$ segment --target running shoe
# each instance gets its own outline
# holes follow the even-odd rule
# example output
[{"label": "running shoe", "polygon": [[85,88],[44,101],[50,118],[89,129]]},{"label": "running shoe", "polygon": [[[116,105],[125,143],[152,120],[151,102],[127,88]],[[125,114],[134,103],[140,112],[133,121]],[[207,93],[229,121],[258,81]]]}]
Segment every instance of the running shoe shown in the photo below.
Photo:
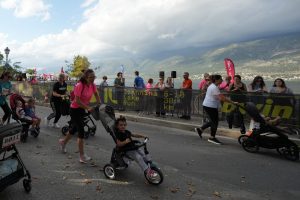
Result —
[{"label": "running shoe", "polygon": [[209,137],[208,142],[210,142],[214,144],[221,145],[222,144],[218,139],[214,137],[215,138],[210,138]]},{"label": "running shoe", "polygon": [[66,143],[65,145],[64,139],[59,139],[59,143],[61,147],[61,151],[64,153],[66,153],[67,152],[66,147]]},{"label": "running shoe", "polygon": [[85,163],[83,164],[88,163],[86,162],[92,160],[90,159],[92,158],[85,154],[81,156],[80,155],[79,162],[81,163]]},{"label": "running shoe", "polygon": [[195,132],[198,133],[199,136],[202,140],[202,135],[203,131],[199,128],[195,128]]}]

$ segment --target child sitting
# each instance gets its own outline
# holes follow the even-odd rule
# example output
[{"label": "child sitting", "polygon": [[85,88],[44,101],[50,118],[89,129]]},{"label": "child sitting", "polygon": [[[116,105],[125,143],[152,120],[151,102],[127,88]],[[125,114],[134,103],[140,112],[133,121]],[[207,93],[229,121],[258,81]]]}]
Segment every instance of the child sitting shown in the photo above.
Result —
[{"label": "child sitting", "polygon": [[[126,119],[121,116],[117,119],[116,120],[115,125],[116,129],[115,133],[117,141],[117,147],[120,148],[130,148],[134,146],[134,142],[132,141],[132,137],[139,138],[146,138],[145,136],[138,134],[132,134],[130,131],[126,130],[126,125],[127,127]],[[150,168],[147,163],[151,162],[151,160],[145,155],[144,151],[140,148],[132,150],[126,151],[126,155],[135,160],[137,163],[148,177],[154,179],[157,175],[157,173]]]},{"label": "child sitting", "polygon": [[31,98],[27,101],[27,105],[26,105],[24,110],[25,112],[25,118],[30,119],[31,119],[32,123],[32,128],[36,129],[37,130],[41,129],[40,128],[41,117],[40,119],[37,115],[36,117],[35,110],[35,100],[32,98]]}]

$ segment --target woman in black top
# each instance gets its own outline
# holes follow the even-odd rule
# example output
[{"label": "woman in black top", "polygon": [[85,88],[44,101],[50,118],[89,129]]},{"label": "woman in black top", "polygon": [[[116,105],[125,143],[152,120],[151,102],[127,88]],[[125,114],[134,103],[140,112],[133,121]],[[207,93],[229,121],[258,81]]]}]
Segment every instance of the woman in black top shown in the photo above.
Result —
[{"label": "woman in black top", "polygon": [[[247,92],[247,88],[245,84],[241,81],[241,76],[239,75],[235,75],[234,78],[234,83],[230,84],[229,87],[230,97],[232,101],[242,103],[246,102],[246,98],[245,93]],[[237,119],[238,120],[237,125],[240,126],[240,130],[241,134],[245,134],[246,133],[246,129],[244,124],[244,120],[243,116],[240,112],[238,107],[236,107],[232,112],[231,111],[227,117],[227,121],[230,129],[231,129],[233,124],[234,118],[235,115]]]},{"label": "woman in black top", "polygon": [[65,75],[60,73],[58,82],[56,82],[53,86],[53,90],[52,95],[50,100],[50,104],[53,111],[45,120],[46,120],[46,125],[49,126],[50,120],[54,118],[53,127],[58,128],[59,128],[59,125],[57,123],[61,116],[61,108],[62,100],[65,96],[67,91],[67,84],[65,81]]}]

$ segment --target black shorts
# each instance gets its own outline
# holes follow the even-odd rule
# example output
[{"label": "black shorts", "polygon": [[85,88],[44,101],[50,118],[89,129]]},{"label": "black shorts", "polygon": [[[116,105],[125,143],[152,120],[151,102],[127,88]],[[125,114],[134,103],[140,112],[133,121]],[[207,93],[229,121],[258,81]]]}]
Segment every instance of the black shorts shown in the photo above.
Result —
[{"label": "black shorts", "polygon": [[78,138],[84,139],[84,117],[86,114],[85,110],[82,108],[70,108],[71,124],[70,128],[69,129],[69,133],[73,135],[74,135],[77,130],[78,133]]}]

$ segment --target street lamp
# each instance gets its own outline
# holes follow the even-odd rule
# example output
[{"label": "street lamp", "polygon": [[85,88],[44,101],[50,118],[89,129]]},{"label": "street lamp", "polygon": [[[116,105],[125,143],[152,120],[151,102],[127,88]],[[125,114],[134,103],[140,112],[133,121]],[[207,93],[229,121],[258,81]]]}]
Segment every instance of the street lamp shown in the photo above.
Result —
[{"label": "street lamp", "polygon": [[8,56],[10,52],[10,50],[7,46],[4,50],[6,56],[6,60],[5,67],[6,69],[9,65],[8,64]]}]

